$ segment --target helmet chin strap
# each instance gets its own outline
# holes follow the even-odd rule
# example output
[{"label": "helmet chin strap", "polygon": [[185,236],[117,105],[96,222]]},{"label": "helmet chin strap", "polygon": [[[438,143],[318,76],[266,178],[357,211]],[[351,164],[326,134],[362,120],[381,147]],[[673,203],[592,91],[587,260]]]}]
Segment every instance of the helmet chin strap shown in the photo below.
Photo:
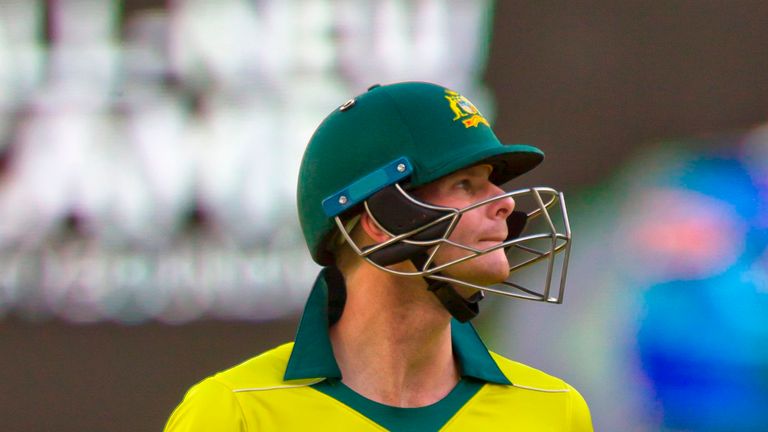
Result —
[{"label": "helmet chin strap", "polygon": [[[367,210],[378,224],[382,225],[390,232],[401,233],[414,229],[449,213],[442,211],[428,208],[417,205],[409,200],[394,187],[390,186],[378,192],[367,200]],[[460,322],[466,322],[477,316],[479,312],[478,302],[484,297],[482,290],[465,300],[450,283],[425,277],[429,291],[433,293],[450,314]],[[417,269],[424,267],[428,259],[428,252],[429,246],[415,245],[402,242],[381,249],[371,254],[370,259],[380,265],[385,266],[410,259]],[[416,240],[429,240],[438,238],[445,234],[450,222],[446,220],[418,233],[412,237]]]},{"label": "helmet chin strap", "polygon": [[[389,186],[377,192],[366,200],[366,209],[377,224],[389,232],[400,234],[416,229],[450,213],[446,211],[421,206],[408,199],[396,186]],[[467,322],[479,314],[479,301],[483,299],[484,293],[479,291],[468,298],[462,297],[450,283],[425,277],[429,290],[435,295],[454,318],[461,322]],[[369,255],[370,260],[381,266],[386,266],[409,259],[418,269],[424,269],[428,258],[428,250],[431,246],[399,242],[377,250]],[[451,222],[447,219],[412,235],[412,239],[421,241],[438,239],[446,234]],[[507,218],[508,230],[508,239],[518,237],[526,222],[526,213],[515,211]]]},{"label": "helmet chin strap", "polygon": [[[428,285],[428,290],[434,293],[435,295],[454,318],[463,323],[475,318],[479,313],[479,303],[484,297],[484,292],[479,290],[474,294],[468,298],[462,297],[450,283],[433,279],[426,277],[425,279]],[[524,212],[515,211],[507,218],[508,232],[507,239],[504,241],[519,237],[525,226],[527,218]],[[410,261],[418,268],[422,268],[428,259],[428,255],[425,251],[413,256]]]},{"label": "helmet chin strap", "polygon": [[[461,296],[452,285],[447,282],[433,279],[426,277],[424,278],[428,285],[428,290],[434,294],[445,308],[454,318],[463,323],[469,321],[474,318],[479,314],[479,301],[484,298],[484,293],[479,291],[468,298]],[[420,253],[410,259],[417,268],[422,268],[429,256],[425,253]]]}]

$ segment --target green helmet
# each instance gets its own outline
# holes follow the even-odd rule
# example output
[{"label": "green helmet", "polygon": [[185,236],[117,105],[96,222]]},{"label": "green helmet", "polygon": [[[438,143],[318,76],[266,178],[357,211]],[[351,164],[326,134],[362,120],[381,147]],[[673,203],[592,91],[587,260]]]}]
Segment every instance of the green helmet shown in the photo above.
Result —
[{"label": "green helmet", "polygon": [[[314,261],[333,270],[334,258],[331,246],[338,233],[366,261],[384,271],[398,275],[424,277],[428,286],[453,316],[461,321],[469,320],[479,313],[477,303],[486,292],[552,303],[562,302],[571,236],[563,195],[551,188],[537,187],[503,193],[460,209],[438,206],[418,200],[409,191],[462,169],[479,164],[493,165],[489,180],[500,185],[536,167],[545,157],[540,150],[528,145],[502,145],[493,133],[488,122],[469,100],[454,91],[430,83],[408,82],[384,86],[373,86],[365,93],[351,99],[330,114],[320,125],[308,144],[300,169],[298,187],[298,211],[305,238]],[[541,263],[546,265],[546,279],[542,290],[533,289],[509,279],[493,286],[483,286],[471,281],[448,276],[445,268],[501,248],[505,250],[511,273]],[[507,218],[507,239],[494,246],[482,249],[456,243],[449,239],[460,218],[468,211],[505,198],[513,198],[518,204]],[[344,217],[366,211],[377,225],[389,235],[389,240],[361,248],[351,237]],[[463,249],[465,256],[445,262],[435,262],[436,253],[445,243]],[[478,289],[472,297],[464,298],[454,289],[457,284]],[[397,270],[389,266],[407,260],[413,263],[415,271]],[[552,208],[558,208],[565,231],[559,233],[555,218],[549,214]],[[553,295],[550,288],[557,272],[561,282]],[[557,255],[564,251],[559,272],[555,268]],[[530,205],[518,205],[527,198]]]},{"label": "green helmet", "polygon": [[[419,82],[406,82],[372,87],[366,92],[350,100],[327,116],[317,129],[308,144],[300,168],[298,184],[298,210],[303,233],[313,259],[320,265],[330,265],[334,261],[327,244],[336,231],[335,216],[357,205],[379,190],[398,181],[406,181],[410,187],[418,187],[463,168],[483,162],[494,164],[493,182],[501,184],[536,167],[544,159],[543,151],[528,145],[503,145],[491,130],[488,122],[469,100],[451,90],[434,84]],[[407,165],[407,171],[397,172],[398,163]]]}]

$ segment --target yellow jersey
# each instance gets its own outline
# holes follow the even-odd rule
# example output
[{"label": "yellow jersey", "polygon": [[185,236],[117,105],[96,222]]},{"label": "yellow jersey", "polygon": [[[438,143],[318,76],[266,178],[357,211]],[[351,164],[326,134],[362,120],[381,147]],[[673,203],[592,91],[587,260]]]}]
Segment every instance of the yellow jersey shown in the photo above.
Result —
[{"label": "yellow jersey", "polygon": [[453,349],[458,361],[462,377],[456,387],[443,399],[432,405],[416,408],[402,408],[383,405],[359,395],[342,383],[341,374],[334,358],[328,334],[327,317],[327,286],[322,274],[312,291],[300,323],[295,343],[287,343],[204,380],[190,389],[167,423],[165,432],[214,431],[218,432],[271,431],[494,431],[553,431],[588,432],[593,430],[588,407],[582,396],[572,387],[563,381],[532,368],[505,358],[488,350],[470,324],[452,321],[451,326]]}]

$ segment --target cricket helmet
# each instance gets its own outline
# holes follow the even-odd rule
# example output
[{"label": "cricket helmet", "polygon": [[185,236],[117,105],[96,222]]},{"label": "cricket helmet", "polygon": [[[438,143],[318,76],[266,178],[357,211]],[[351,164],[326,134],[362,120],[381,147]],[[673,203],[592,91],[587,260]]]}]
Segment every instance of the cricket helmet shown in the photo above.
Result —
[{"label": "cricket helmet", "polygon": [[[382,86],[376,85],[337,108],[323,120],[308,143],[300,168],[297,194],[299,217],[305,239],[313,259],[320,265],[329,266],[334,264],[333,243],[341,235],[360,256],[383,270],[404,275],[424,277],[430,285],[456,283],[495,293],[557,303],[561,302],[565,272],[562,272],[559,292],[553,297],[549,290],[555,255],[566,251],[562,266],[565,271],[570,242],[570,231],[562,195],[551,188],[532,188],[504,193],[462,209],[446,208],[421,202],[408,192],[463,168],[486,163],[493,167],[490,179],[494,184],[501,185],[539,165],[545,156],[542,151],[530,145],[503,145],[491,130],[489,123],[469,100],[452,90],[434,84],[419,82],[407,82]],[[468,255],[454,262],[437,264],[432,259],[437,248],[450,242],[448,238],[463,213],[506,197],[513,197],[518,202],[526,196],[530,197],[534,207],[527,211],[516,211],[508,218],[509,238],[498,246],[484,250],[464,247]],[[480,286],[446,277],[439,272],[447,267],[500,248],[521,250],[533,256],[510,266],[513,271],[537,262],[550,261],[544,294],[513,283],[504,288]],[[368,211],[375,222],[392,237],[383,243],[362,249],[352,241],[344,221],[346,214]],[[544,220],[547,232],[534,236],[521,236],[524,226],[533,219]],[[399,273],[387,266],[410,259],[417,268],[417,272]],[[565,232],[559,232],[548,212],[552,208],[560,209]],[[524,244],[542,240],[547,244],[543,248]]]}]

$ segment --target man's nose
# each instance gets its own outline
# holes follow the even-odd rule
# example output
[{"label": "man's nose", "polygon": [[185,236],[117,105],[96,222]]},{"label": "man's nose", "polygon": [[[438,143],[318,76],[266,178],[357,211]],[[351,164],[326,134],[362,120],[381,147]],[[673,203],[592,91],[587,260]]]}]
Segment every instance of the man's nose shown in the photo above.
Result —
[{"label": "man's nose", "polygon": [[[492,203],[491,204],[493,208],[494,215],[498,218],[505,219],[511,215],[515,207],[515,203],[514,199],[510,196],[505,196],[507,197],[500,198]],[[502,189],[495,185],[494,186],[494,196],[502,195],[506,193]]]}]

